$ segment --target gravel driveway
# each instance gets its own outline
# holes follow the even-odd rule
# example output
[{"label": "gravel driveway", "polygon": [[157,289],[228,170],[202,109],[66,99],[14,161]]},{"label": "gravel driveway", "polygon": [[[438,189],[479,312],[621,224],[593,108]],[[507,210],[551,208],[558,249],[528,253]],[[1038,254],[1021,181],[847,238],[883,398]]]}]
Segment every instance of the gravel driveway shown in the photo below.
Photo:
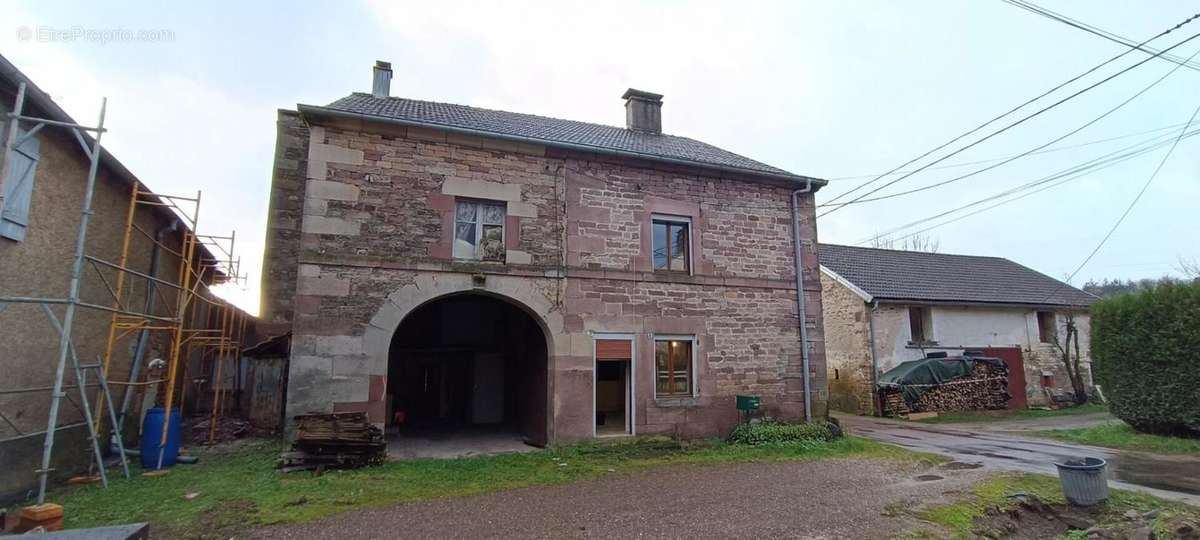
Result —
[{"label": "gravel driveway", "polygon": [[313,522],[260,529],[250,535],[256,538],[300,539],[385,538],[471,538],[696,537],[883,538],[919,523],[887,510],[940,500],[946,493],[956,493],[983,476],[979,471],[917,470],[910,466],[866,460],[829,460],[791,463],[749,463],[709,466],[667,466],[631,474],[616,474],[607,478],[556,486],[520,489],[480,496],[437,500],[348,512]]}]

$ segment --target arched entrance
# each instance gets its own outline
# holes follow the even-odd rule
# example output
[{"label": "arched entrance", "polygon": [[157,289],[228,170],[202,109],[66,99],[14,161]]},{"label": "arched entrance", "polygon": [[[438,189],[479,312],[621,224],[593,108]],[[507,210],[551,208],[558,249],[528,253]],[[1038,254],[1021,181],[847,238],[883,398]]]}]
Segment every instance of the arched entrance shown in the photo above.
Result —
[{"label": "arched entrance", "polygon": [[387,385],[388,433],[397,436],[391,446],[393,454],[416,457],[452,455],[457,453],[515,450],[526,444],[545,445],[547,441],[547,340],[538,320],[512,302],[486,293],[469,292],[438,297],[410,311],[395,329],[388,352]]}]

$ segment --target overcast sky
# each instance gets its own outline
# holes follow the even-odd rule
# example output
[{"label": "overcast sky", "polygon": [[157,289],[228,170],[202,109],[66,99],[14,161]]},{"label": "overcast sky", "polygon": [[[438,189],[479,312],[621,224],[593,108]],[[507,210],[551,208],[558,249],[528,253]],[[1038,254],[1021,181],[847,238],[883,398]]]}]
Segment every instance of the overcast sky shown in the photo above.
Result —
[{"label": "overcast sky", "polygon": [[[109,97],[107,147],[154,190],[175,195],[204,190],[200,232],[217,235],[236,228],[250,285],[227,293],[249,310],[256,306],[278,108],[327,103],[354,91],[370,91],[370,67],[377,58],[393,62],[392,94],[622,126],[624,89],[634,87],[664,94],[663,131],[693,137],[799,174],[834,179],[818,196],[819,204],[867,180],[856,176],[885,172],[1125,50],[1122,46],[994,0],[877,2],[743,2],[739,4],[556,2],[291,3],[268,6],[256,3],[0,2],[0,54],[4,54],[81,121],[93,122],[102,96]],[[1037,154],[929,191],[843,208],[818,221],[824,242],[857,244],[880,232],[966,204],[1144,141],[1170,141],[1200,103],[1200,71],[1184,67],[1098,123]],[[1080,265],[1129,204],[1167,151],[1166,146],[1087,176],[926,232],[944,252],[1004,256],[1060,279]],[[1183,140],[1131,214],[1073,283],[1104,277],[1137,278],[1175,274],[1178,257],[1200,258],[1200,217],[1197,138]],[[958,164],[1020,154],[1068,133],[1129,98],[1176,66],[1156,58],[1016,128],[941,163]],[[1045,0],[1040,5],[1139,42],[1191,16],[1197,5],[1187,2],[1108,2]],[[880,192],[884,195],[955,178],[996,162],[922,171]],[[1055,96],[1062,97],[1148,57],[1136,51]],[[1151,43],[1163,49],[1200,31],[1197,21]],[[105,42],[102,34],[75,35],[75,29],[133,31],[132,38]],[[1171,51],[1186,58],[1200,50],[1198,38]]]}]

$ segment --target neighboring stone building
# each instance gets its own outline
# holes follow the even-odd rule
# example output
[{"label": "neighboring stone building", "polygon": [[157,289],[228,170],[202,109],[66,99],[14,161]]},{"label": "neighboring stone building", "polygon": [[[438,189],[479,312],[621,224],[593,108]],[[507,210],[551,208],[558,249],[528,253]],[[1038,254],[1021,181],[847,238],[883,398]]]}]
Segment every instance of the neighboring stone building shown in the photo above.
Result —
[{"label": "neighboring stone building", "polygon": [[1073,318],[1078,331],[1086,384],[1090,384],[1089,331],[1088,307],[1097,297],[1004,258],[927,253],[823,244],[819,245],[824,322],[831,408],[868,415],[874,412],[873,392],[875,377],[908,360],[919,359],[932,352],[959,354],[967,350],[980,350],[1003,359],[1010,366],[1010,407],[1047,404],[1055,396],[1072,389],[1055,342],[1063,335],[1068,316]]},{"label": "neighboring stone building", "polygon": [[803,419],[805,398],[793,254],[792,194],[798,194],[813,411],[824,415],[825,385],[812,192],[823,184],[690,139],[661,133],[661,96],[633,90],[625,93],[627,128],[621,128],[455,105],[388,97],[390,66],[377,64],[373,94],[354,93],[325,106],[300,105],[297,111],[281,110],[264,273],[263,319],[279,333],[292,332],[288,414],[312,411],[366,411],[372,422],[405,432],[485,429],[518,435],[535,444],[563,442],[601,435],[664,433],[687,437],[724,435],[736,422],[735,394],[759,394],[769,415]]},{"label": "neighboring stone building", "polygon": [[[0,296],[65,298],[68,290],[90,159],[83,153],[80,141],[62,127],[48,126],[25,139],[28,123],[18,125],[20,140],[4,182],[4,208],[0,215]],[[37,303],[0,304],[0,426],[0,500],[23,496],[36,479],[35,470],[39,468],[51,397],[47,388],[53,384],[60,336]],[[132,190],[138,179],[107,150],[102,154],[94,191],[86,248],[88,254],[109,261],[119,261]],[[8,118],[20,83],[26,83],[25,115],[69,123],[75,122],[42,90],[5,58],[0,57],[0,151],[8,130]],[[76,473],[92,460],[80,411],[68,401],[60,409],[60,427],[54,448],[54,474],[61,477]],[[73,342],[80,360],[90,364],[104,354],[112,315],[93,309],[78,309],[73,325]],[[133,224],[148,235],[161,237],[165,250],[179,250],[184,226],[168,208],[142,206],[133,217]],[[107,289],[116,282],[111,268],[85,268],[81,291],[82,301],[108,306],[113,300]],[[154,239],[139,234],[131,236],[128,267],[146,274],[153,271]],[[135,352],[131,347],[115,350],[109,374],[116,400],[122,399],[125,387],[114,383],[127,380]],[[145,280],[129,281],[127,301],[138,310],[147,303]],[[178,274],[179,258],[163,254],[157,272],[160,279],[173,282]],[[162,317],[174,299],[174,290],[160,285],[152,310]],[[140,356],[147,360],[161,356],[165,346],[154,333]],[[140,406],[135,400],[127,411],[131,418],[140,418]],[[136,436],[140,422],[128,422],[125,426]],[[72,391],[68,399],[78,402],[78,395]],[[74,375],[67,375],[66,384],[72,384]],[[54,308],[60,318],[63,310]]]}]

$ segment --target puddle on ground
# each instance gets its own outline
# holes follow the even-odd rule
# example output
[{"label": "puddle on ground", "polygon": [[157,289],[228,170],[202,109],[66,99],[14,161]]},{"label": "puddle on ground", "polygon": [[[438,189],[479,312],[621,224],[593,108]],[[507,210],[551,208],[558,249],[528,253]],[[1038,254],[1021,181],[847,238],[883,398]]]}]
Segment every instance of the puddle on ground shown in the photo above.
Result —
[{"label": "puddle on ground", "polygon": [[1180,492],[1196,495],[1200,495],[1200,460],[1189,456],[1155,456],[1146,454],[1118,452],[1115,456],[1111,457],[1108,462],[1109,477],[1113,479],[1154,488]]},{"label": "puddle on ground", "polygon": [[928,474],[918,475],[914,479],[920,482],[924,482],[935,481],[944,479],[944,477],[938,475]]},{"label": "puddle on ground", "polygon": [[940,468],[953,471],[962,470],[972,470],[981,468],[985,465],[981,463],[970,463],[958,461],[953,461],[941,465]]}]

